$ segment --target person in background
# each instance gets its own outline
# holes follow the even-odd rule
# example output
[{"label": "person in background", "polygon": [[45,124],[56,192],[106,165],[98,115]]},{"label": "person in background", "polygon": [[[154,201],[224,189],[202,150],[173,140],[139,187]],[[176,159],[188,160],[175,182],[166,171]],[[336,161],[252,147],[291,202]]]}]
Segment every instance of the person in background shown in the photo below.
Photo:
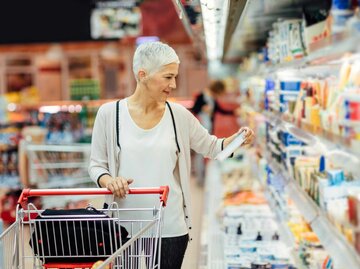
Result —
[{"label": "person in background", "polygon": [[[209,86],[204,89],[204,91],[197,95],[195,99],[193,107],[191,109],[192,113],[197,117],[202,125],[207,129],[210,134],[214,133],[215,114],[218,113],[225,115],[238,115],[237,110],[227,110],[222,108],[217,100],[219,98],[225,94],[226,87],[223,81],[219,80],[214,80],[210,82]],[[203,156],[197,153],[194,157],[194,162],[196,179],[198,186],[203,186],[205,177],[205,161]]]},{"label": "person in background", "polygon": [[225,94],[225,90],[226,88],[224,83],[220,80],[215,80],[210,83],[208,87],[204,89],[204,91],[197,95],[193,106],[191,110],[198,118],[202,124],[209,132],[209,133],[213,134],[214,126],[215,114],[218,113],[225,115],[236,115],[236,110],[227,110],[222,108],[217,100],[219,98]]},{"label": "person in background", "polygon": [[[165,209],[162,233],[160,269],[180,269],[190,236],[191,227],[190,206],[190,191],[191,149],[203,155],[213,159],[225,147],[234,140],[238,133],[244,131],[246,135],[246,145],[252,142],[254,134],[250,128],[244,127],[230,137],[220,138],[209,134],[192,113],[180,104],[166,101],[172,91],[176,89],[176,80],[178,73],[180,61],[174,49],[161,42],[151,42],[140,45],[136,50],[133,59],[133,70],[137,84],[134,93],[125,99],[104,104],[99,109],[95,120],[92,137],[89,171],[90,177],[101,187],[109,189],[115,195],[115,200],[122,208],[140,208],[153,206],[159,198],[146,195],[127,195],[130,187],[147,187],[168,185],[170,189],[167,205]],[[110,204],[112,196],[107,196],[105,204]]]}]

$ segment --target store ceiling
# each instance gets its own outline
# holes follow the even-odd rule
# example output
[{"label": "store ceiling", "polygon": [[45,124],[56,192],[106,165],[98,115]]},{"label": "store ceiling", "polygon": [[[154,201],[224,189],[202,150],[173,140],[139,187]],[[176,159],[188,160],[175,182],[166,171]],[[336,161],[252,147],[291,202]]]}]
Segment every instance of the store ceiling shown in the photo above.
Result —
[{"label": "store ceiling", "polygon": [[[60,42],[94,41],[91,35],[91,31],[90,16],[96,2],[108,2],[105,0],[55,0],[51,1],[45,0],[28,1],[14,0],[3,2],[0,11],[0,44],[6,45],[13,44],[45,43]],[[151,36],[156,36],[168,43],[176,44],[179,43],[191,43],[190,39],[185,30],[176,10],[172,0],[139,0],[142,17],[142,35]],[[135,38],[123,38],[125,42],[133,42]],[[110,0],[115,2],[124,0]],[[137,2],[134,0],[129,0],[129,2]]]},{"label": "store ceiling", "polygon": [[142,21],[143,19],[142,28],[143,30],[142,35],[147,36],[158,36],[162,40],[169,43],[173,44],[182,43],[190,43],[190,38],[186,31],[182,22],[179,17],[172,0],[146,0],[141,5]]},{"label": "store ceiling", "polygon": [[[265,45],[268,33],[275,21],[280,18],[288,18],[301,17],[304,8],[311,8],[316,9],[319,3],[331,3],[332,0],[218,0],[142,0],[140,5],[142,16],[142,36],[157,36],[162,40],[171,44],[188,44],[192,42],[199,55],[204,56],[206,52],[204,31],[207,21],[200,18],[198,23],[194,24],[188,12],[182,12],[180,7],[185,8],[191,5],[196,12],[203,13],[205,9],[214,9],[218,15],[225,10],[224,2],[228,3],[227,8],[229,14],[221,13],[221,18],[210,18],[213,24],[209,28],[212,34],[219,33],[220,37],[208,47],[221,48],[220,58],[226,62],[239,62],[252,51],[258,50]],[[20,0],[13,1],[6,1],[6,5],[0,13],[0,32],[1,38],[0,43],[4,44],[46,42],[79,41],[90,41],[89,18],[93,0],[71,0],[53,1],[60,16],[53,13],[45,13],[43,8],[49,3],[45,0],[39,0],[35,3],[22,2],[22,9],[15,9]],[[133,42],[134,38],[127,40],[125,37],[124,42]],[[15,12],[19,13],[15,20]],[[216,27],[223,28],[214,31]]]}]

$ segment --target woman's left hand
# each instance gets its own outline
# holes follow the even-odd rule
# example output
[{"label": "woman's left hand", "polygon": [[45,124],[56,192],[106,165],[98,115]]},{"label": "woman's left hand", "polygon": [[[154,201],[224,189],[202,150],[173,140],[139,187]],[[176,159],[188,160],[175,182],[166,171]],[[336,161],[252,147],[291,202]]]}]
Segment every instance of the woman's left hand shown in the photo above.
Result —
[{"label": "woman's left hand", "polygon": [[252,143],[255,137],[254,132],[253,130],[248,127],[242,127],[242,129],[241,127],[237,133],[238,135],[243,132],[245,132],[245,143],[244,141],[243,145],[248,145]]},{"label": "woman's left hand", "polygon": [[254,139],[254,131],[248,127],[243,127],[239,129],[238,132],[237,132],[231,136],[225,139],[224,143],[224,147],[227,147],[240,133],[245,132],[245,142],[241,145],[248,145],[252,143]]}]

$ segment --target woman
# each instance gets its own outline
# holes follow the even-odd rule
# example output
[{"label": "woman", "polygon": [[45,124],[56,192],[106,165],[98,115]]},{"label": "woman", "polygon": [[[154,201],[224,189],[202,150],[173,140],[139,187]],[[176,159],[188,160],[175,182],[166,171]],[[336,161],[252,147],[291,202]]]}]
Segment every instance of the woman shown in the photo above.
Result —
[{"label": "woman", "polygon": [[[109,189],[116,197],[116,201],[123,207],[147,207],[154,204],[151,197],[133,196],[126,197],[130,186],[135,187],[142,187],[170,185],[170,192],[167,205],[164,214],[164,222],[162,232],[161,269],[180,269],[189,238],[189,231],[191,230],[189,186],[190,172],[190,149],[207,156],[213,158],[236,137],[237,133],[230,137],[222,139],[209,135],[192,113],[179,104],[167,102],[167,98],[176,87],[176,80],[180,62],[178,56],[172,48],[160,42],[153,42],[140,45],[135,52],[133,60],[133,70],[137,83],[135,91],[131,96],[118,102],[111,102],[101,106],[96,117],[93,132],[89,172],[92,179],[97,182],[99,186]],[[248,128],[243,128],[247,135],[247,143],[251,143],[253,132]]]}]

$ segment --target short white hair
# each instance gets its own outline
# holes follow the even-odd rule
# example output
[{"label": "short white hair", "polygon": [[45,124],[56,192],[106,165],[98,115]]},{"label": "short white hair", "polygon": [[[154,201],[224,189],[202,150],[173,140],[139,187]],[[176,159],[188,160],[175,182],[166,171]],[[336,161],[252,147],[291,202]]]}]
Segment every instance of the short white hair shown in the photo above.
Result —
[{"label": "short white hair", "polygon": [[150,42],[141,44],[136,50],[134,54],[133,61],[133,71],[136,79],[138,82],[138,73],[140,69],[144,69],[150,76],[160,70],[164,66],[173,63],[181,64],[179,58],[174,49],[168,45],[164,43],[158,41],[156,42]]}]

